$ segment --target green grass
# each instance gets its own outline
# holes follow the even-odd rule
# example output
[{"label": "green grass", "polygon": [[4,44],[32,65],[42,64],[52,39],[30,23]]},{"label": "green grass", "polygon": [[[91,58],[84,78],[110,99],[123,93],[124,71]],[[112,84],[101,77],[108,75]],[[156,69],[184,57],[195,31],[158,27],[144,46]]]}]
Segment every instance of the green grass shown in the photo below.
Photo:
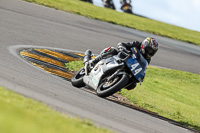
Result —
[{"label": "green grass", "polygon": [[103,133],[107,132],[107,133],[111,132],[105,129],[95,127],[90,121],[86,120],[81,120],[77,118],[73,118],[60,113],[54,111],[45,105],[41,103],[24,97],[0,87],[0,108],[1,106],[0,113],[0,133]]},{"label": "green grass", "polygon": [[174,120],[178,122],[193,128],[200,130],[200,76],[196,74],[174,70],[164,69],[152,68],[148,68],[146,77],[144,81],[141,86],[137,85],[136,89],[132,90],[133,91],[128,91],[124,89],[121,94],[128,98],[131,102],[131,103],[152,111],[156,112],[160,115]]},{"label": "green grass", "polygon": [[153,20],[137,16],[119,12],[110,9],[98,7],[88,3],[77,0],[24,0],[31,2],[61,10],[85,16],[91,18],[108,22],[124,26],[129,27],[143,31],[171,38],[191,43],[198,45],[200,45],[200,32],[190,30],[172,25]]},{"label": "green grass", "polygon": [[[120,93],[124,96],[128,98],[132,104],[136,105],[157,113],[162,116],[169,118],[178,122],[184,125],[200,130],[200,75],[176,70],[165,69],[161,69],[152,67],[149,67],[144,81],[140,87],[139,83],[136,88],[130,91],[123,89]],[[79,70],[82,66],[78,68],[75,62],[69,62],[67,66],[73,69]],[[77,64],[82,64],[82,62],[78,60]]]},{"label": "green grass", "polygon": [[84,67],[83,61],[81,60],[79,61],[72,61],[69,63],[65,63],[65,65],[69,70],[73,71],[77,71],[81,68]]}]

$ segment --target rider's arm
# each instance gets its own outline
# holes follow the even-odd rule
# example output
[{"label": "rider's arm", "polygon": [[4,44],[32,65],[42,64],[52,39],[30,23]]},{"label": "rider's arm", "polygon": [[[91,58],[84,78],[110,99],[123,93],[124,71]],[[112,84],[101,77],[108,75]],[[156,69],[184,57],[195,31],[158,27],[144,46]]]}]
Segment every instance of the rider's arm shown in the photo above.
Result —
[{"label": "rider's arm", "polygon": [[141,43],[137,41],[132,41],[134,42],[124,42],[118,43],[118,48],[121,47],[123,47],[129,50],[130,48],[135,47],[136,47],[140,50]]},{"label": "rider's arm", "polygon": [[[140,51],[141,47],[141,43],[137,41],[135,41],[126,43],[124,42],[118,43],[118,47],[117,45],[118,49],[121,47],[122,47],[128,50],[133,47],[137,47]],[[149,59],[144,56],[144,57],[147,61],[149,65],[150,64],[151,58],[149,58]]]}]

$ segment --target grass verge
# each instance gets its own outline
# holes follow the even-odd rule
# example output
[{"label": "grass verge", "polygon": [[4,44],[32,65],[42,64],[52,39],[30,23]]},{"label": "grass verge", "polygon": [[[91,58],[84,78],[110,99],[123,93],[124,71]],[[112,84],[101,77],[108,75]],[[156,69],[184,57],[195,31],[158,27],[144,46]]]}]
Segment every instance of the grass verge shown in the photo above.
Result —
[{"label": "grass verge", "polygon": [[85,16],[91,18],[108,22],[132,28],[162,36],[171,38],[191,43],[195,44],[200,46],[200,40],[199,35],[200,37],[200,32],[194,31],[168,24],[153,20],[150,19],[137,16],[119,12],[110,9],[98,7],[88,3],[77,0],[24,0],[26,1],[35,3],[46,6],[65,11]]},{"label": "grass verge", "polygon": [[57,133],[105,133],[105,132],[109,133],[110,131],[107,130],[102,128],[98,128],[93,125],[90,121],[86,120],[81,120],[77,118],[72,118],[63,114],[54,111],[45,105],[41,103],[24,97],[0,87],[0,108],[1,106],[0,113],[0,132],[3,133]]},{"label": "grass verge", "polygon": [[[182,124],[195,129],[200,130],[200,87],[199,89],[200,81],[200,77],[198,74],[194,74],[186,72],[175,70],[165,69],[161,69],[152,67],[148,67],[146,76],[144,81],[140,87],[139,83],[136,88],[130,91],[124,89],[119,93],[129,99],[132,104],[136,105],[148,110],[155,112],[164,117],[174,120]],[[73,70],[77,70],[83,67],[82,61],[74,61],[76,62],[71,62],[66,65]],[[76,65],[76,63],[79,64],[80,65]]]}]

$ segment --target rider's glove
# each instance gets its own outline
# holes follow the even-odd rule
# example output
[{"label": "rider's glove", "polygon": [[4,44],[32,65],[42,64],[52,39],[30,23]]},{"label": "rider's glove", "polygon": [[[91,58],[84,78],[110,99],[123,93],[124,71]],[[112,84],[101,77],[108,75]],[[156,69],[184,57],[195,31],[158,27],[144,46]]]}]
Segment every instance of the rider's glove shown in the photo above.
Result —
[{"label": "rider's glove", "polygon": [[126,51],[127,50],[123,44],[124,43],[118,43],[117,47],[119,51],[123,50],[121,51]]},{"label": "rider's glove", "polygon": [[124,43],[118,43],[118,47],[117,45],[118,50],[126,53],[128,54],[132,53],[122,44]]}]

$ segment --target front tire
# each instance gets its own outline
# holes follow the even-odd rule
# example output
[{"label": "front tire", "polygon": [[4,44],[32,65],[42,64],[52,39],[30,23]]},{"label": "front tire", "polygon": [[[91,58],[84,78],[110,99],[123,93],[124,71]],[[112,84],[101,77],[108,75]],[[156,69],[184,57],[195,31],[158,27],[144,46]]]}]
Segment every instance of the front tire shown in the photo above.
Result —
[{"label": "front tire", "polygon": [[83,83],[83,78],[85,74],[85,72],[84,67],[82,68],[74,74],[71,80],[72,85],[79,88],[86,86],[85,85],[84,81]]},{"label": "front tire", "polygon": [[125,86],[128,82],[129,79],[127,75],[125,74],[119,74],[121,75],[117,75],[113,80],[108,82],[107,80],[106,82],[106,80],[101,83],[97,89],[97,95],[100,97],[107,97],[115,93],[124,87],[125,87]]}]

